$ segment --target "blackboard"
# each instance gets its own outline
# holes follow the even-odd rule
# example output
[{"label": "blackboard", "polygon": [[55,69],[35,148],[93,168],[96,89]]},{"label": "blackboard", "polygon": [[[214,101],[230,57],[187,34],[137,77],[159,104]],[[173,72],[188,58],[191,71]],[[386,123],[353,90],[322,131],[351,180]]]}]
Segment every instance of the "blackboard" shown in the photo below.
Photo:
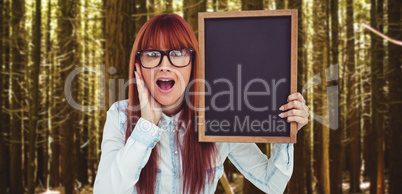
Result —
[{"label": "blackboard", "polygon": [[297,130],[294,122],[288,123],[285,118],[281,118],[277,115],[282,112],[279,107],[287,103],[287,98],[291,93],[295,93],[297,89],[297,10],[261,10],[257,11],[215,12],[203,12],[198,14],[199,24],[198,30],[199,40],[199,53],[200,77],[206,81],[198,88],[201,94],[197,128],[200,142],[250,142],[273,143],[295,143]]}]

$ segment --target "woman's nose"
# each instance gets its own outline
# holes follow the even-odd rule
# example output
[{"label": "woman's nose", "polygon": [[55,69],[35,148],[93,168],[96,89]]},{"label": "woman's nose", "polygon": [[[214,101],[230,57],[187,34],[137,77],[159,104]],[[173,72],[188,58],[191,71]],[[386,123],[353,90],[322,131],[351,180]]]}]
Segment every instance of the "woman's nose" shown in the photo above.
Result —
[{"label": "woman's nose", "polygon": [[160,70],[162,71],[166,70],[164,71],[170,71],[170,69],[172,66],[172,65],[169,60],[167,56],[165,56],[167,55],[163,56],[162,61],[160,66]]}]

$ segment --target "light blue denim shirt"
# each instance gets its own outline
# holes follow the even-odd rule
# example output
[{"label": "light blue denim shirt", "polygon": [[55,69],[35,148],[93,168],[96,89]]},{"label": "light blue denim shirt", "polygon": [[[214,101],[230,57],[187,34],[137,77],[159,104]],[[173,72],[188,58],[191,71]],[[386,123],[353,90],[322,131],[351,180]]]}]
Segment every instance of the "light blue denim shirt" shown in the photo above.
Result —
[{"label": "light blue denim shirt", "polygon": [[[94,193],[99,194],[103,193],[108,194],[126,194],[137,193],[135,185],[139,178],[140,172],[147,162],[150,156],[152,148],[158,149],[159,159],[157,173],[155,193],[182,193],[182,176],[181,154],[176,146],[175,133],[179,133],[179,141],[182,141],[183,133],[184,130],[173,130],[181,111],[172,117],[163,114],[157,126],[143,118],[139,119],[130,137],[124,146],[127,115],[122,111],[128,108],[128,100],[115,102],[107,112],[107,117],[103,133],[103,138],[101,146],[102,153],[94,186]],[[284,190],[292,174],[293,168],[293,144],[274,144],[271,154],[272,157],[268,159],[266,155],[259,149],[255,143],[239,143],[217,142],[216,144],[219,154],[218,154],[215,177],[212,185],[205,185],[205,193],[214,193],[216,189],[218,182],[224,171],[223,164],[227,157],[246,178],[257,187],[263,191],[269,193],[283,193]],[[155,146],[159,141],[159,146]]]}]

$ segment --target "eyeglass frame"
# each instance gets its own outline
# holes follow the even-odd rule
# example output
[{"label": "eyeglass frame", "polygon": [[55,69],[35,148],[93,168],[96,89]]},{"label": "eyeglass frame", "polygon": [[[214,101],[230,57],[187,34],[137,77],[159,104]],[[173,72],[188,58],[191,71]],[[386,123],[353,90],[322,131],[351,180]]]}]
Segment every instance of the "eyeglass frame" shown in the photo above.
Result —
[{"label": "eyeglass frame", "polygon": [[[153,49],[147,49],[141,50],[136,52],[136,58],[139,62],[142,67],[148,69],[152,69],[158,67],[161,63],[163,59],[164,56],[166,55],[170,63],[175,67],[179,67],[179,68],[188,66],[189,64],[193,62],[194,56],[193,58],[194,52],[195,50],[192,48],[181,48],[179,49],[170,49],[165,51]],[[183,49],[190,51],[190,59],[188,64],[184,66],[178,66],[172,63],[171,58],[170,60],[169,52],[173,51],[174,50],[180,50]],[[153,67],[145,67],[144,64],[143,66],[140,58],[140,54],[145,51],[159,51],[161,54],[160,60],[158,64],[159,65],[157,65]]]}]

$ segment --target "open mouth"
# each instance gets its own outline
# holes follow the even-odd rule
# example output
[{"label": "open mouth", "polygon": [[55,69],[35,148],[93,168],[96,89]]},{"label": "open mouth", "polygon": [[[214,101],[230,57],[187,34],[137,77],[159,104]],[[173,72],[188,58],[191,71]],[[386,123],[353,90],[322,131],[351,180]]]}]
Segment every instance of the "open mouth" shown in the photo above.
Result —
[{"label": "open mouth", "polygon": [[170,92],[172,90],[175,83],[176,82],[172,79],[168,78],[161,78],[156,81],[156,82],[158,86],[158,88],[161,92],[166,93]]}]

